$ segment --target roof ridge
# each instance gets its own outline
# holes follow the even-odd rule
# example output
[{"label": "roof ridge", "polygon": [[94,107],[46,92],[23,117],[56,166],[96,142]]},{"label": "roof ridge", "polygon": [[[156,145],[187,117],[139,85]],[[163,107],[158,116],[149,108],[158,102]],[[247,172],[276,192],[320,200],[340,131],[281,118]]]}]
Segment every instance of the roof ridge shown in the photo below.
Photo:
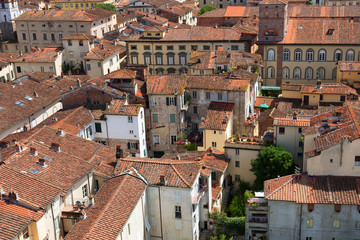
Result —
[{"label": "roof ridge", "polygon": [[189,183],[183,178],[179,172],[172,163],[171,166],[175,172],[179,177],[187,186],[191,187]]},{"label": "roof ridge", "polygon": [[294,174],[291,178],[292,179],[290,179],[279,187],[279,188],[276,189],[271,193],[267,196],[265,197],[268,198],[277,192],[282,188],[289,184],[291,181],[295,179],[295,178]]},{"label": "roof ridge", "polygon": [[347,104],[347,106],[349,110],[352,120],[354,123],[357,130],[358,134],[360,133],[360,127],[358,122],[356,118],[351,105],[349,104]]}]

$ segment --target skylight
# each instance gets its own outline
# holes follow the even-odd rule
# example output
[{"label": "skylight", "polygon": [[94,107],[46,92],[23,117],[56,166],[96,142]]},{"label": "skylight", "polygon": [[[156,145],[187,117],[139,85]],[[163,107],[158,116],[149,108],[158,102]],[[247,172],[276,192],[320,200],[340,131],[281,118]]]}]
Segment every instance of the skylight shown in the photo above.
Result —
[{"label": "skylight", "polygon": [[39,172],[39,171],[35,169],[31,168],[30,167],[29,172],[30,172],[34,174],[40,173]]},{"label": "skylight", "polygon": [[18,101],[16,101],[15,104],[21,106],[21,107],[25,105],[25,103]]},{"label": "skylight", "polygon": [[31,101],[35,100],[33,98],[29,96],[25,96],[24,98],[30,101]]},{"label": "skylight", "polygon": [[51,162],[53,159],[47,156],[46,157],[45,155],[44,160]]}]

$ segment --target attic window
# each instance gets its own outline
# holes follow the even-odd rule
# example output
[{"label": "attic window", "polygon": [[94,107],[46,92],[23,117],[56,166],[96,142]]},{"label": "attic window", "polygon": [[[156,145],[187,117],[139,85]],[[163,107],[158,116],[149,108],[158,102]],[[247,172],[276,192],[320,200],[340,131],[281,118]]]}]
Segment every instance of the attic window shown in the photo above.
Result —
[{"label": "attic window", "polygon": [[25,105],[25,103],[18,101],[16,101],[15,104],[21,106],[21,107]]},{"label": "attic window", "polygon": [[277,35],[276,31],[272,29],[268,29],[265,33],[265,36],[277,36]]},{"label": "attic window", "polygon": [[24,98],[30,101],[31,101],[35,100],[33,98],[29,96],[25,96]]},{"label": "attic window", "polygon": [[328,35],[333,35],[334,31],[334,29],[328,29],[327,33],[325,34]]},{"label": "attic window", "polygon": [[29,172],[30,172],[34,174],[40,173],[39,172],[39,171],[35,169],[31,168],[30,167]]}]

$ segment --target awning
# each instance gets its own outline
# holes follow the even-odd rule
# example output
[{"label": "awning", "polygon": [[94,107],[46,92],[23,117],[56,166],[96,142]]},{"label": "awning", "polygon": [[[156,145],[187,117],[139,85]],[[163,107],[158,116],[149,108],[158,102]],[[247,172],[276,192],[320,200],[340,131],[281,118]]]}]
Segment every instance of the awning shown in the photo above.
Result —
[{"label": "awning", "polygon": [[262,86],[261,89],[264,90],[281,90],[279,86]]},{"label": "awning", "polygon": [[260,107],[263,108],[269,108],[269,106],[268,105],[264,103],[265,104],[261,104]]}]

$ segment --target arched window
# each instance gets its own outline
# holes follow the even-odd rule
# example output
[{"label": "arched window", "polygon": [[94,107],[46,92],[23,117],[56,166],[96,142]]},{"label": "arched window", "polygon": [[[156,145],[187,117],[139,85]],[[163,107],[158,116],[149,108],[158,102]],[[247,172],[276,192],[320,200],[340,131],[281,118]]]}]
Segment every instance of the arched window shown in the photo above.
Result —
[{"label": "arched window", "polygon": [[54,106],[52,111],[54,115],[57,111],[57,110],[56,106]]},{"label": "arched window", "polygon": [[275,76],[275,69],[272,67],[268,67],[267,72],[267,78],[274,78]]},{"label": "arched window", "polygon": [[301,69],[299,67],[295,67],[294,70],[293,78],[296,79],[300,79],[301,77]]},{"label": "arched window", "polygon": [[306,61],[314,61],[314,50],[310,49],[308,49],[306,53]]},{"label": "arched window", "polygon": [[347,51],[346,56],[346,61],[355,61],[355,52],[354,51],[350,49],[350,50]]},{"label": "arched window", "polygon": [[282,71],[282,78],[284,79],[288,79],[290,76],[290,71],[288,67],[284,67]]},{"label": "arched window", "polygon": [[302,53],[301,49],[296,49],[294,53],[294,61],[301,61],[302,59]]},{"label": "arched window", "polygon": [[334,61],[341,61],[342,59],[342,51],[340,49],[336,49],[338,50],[335,50],[334,55]]},{"label": "arched window", "polygon": [[316,78],[316,79],[320,80],[325,79],[325,69],[322,67],[321,67],[317,69]]},{"label": "arched window", "polygon": [[36,127],[37,123],[35,119],[33,119],[31,123],[31,127],[33,128]]},{"label": "arched window", "polygon": [[167,70],[168,74],[175,74],[176,73],[176,69],[174,68],[168,68]]},{"label": "arched window", "polygon": [[305,69],[305,79],[313,79],[313,69],[310,67],[309,67]]},{"label": "arched window", "polygon": [[320,49],[322,50],[319,50],[318,57],[318,61],[326,61],[326,51],[324,49]]},{"label": "arched window", "polygon": [[288,49],[284,49],[283,52],[283,61],[290,61],[290,50]]},{"label": "arched window", "polygon": [[267,55],[267,60],[270,61],[274,61],[275,59],[275,50],[273,49],[269,49]]},{"label": "arched window", "polygon": [[334,68],[332,71],[332,79],[335,80],[336,80],[337,76],[337,68]]},{"label": "arched window", "polygon": [[46,120],[48,117],[48,115],[46,111],[43,115],[43,120]]}]

